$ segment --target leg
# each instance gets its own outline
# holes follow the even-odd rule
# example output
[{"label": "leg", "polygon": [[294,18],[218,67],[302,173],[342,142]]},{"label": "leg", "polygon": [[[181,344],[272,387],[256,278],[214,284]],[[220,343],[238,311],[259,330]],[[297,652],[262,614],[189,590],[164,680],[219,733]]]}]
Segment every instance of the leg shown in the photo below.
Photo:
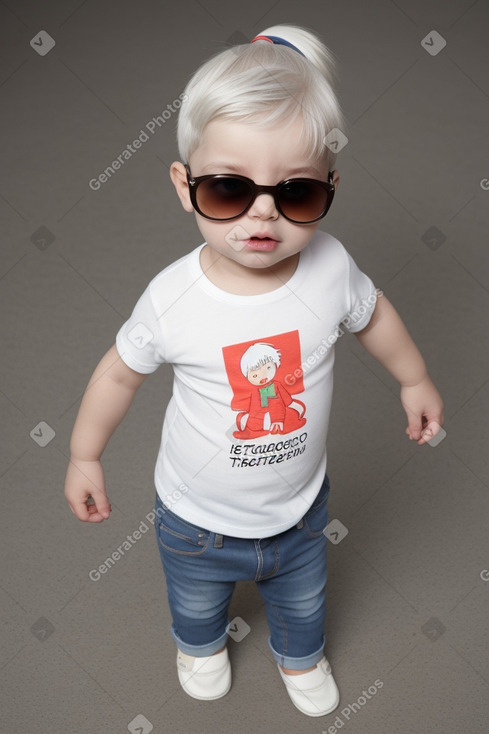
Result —
[{"label": "leg", "polygon": [[325,592],[327,573],[327,540],[323,532],[328,522],[327,502],[329,491],[329,483],[326,476],[323,484],[312,506],[298,525],[274,538],[278,545],[280,562],[276,571],[258,582],[257,586],[266,603],[266,612],[271,634],[269,642],[276,661],[287,674],[310,672],[323,657],[325,615],[326,617]]},{"label": "leg", "polygon": [[227,638],[227,611],[236,582],[222,578],[216,557],[215,534],[186,522],[177,516],[163,509],[161,503],[157,503],[157,515],[160,521],[156,523],[157,539],[167,583],[168,598],[173,621],[171,631],[178,648],[177,661],[178,678],[183,689],[191,697],[202,700],[214,700],[226,695],[231,686],[231,668],[225,643]]},{"label": "leg", "polygon": [[228,621],[227,614],[235,583],[219,573],[218,552],[213,546],[214,533],[188,523],[164,508],[157,502],[157,515],[159,519],[155,524],[159,550],[166,578],[168,599],[172,617],[172,635],[179,649],[185,654],[198,657],[205,657],[217,653],[224,647],[227,637],[226,629]]},{"label": "leg", "polygon": [[193,578],[187,574],[178,573],[178,577],[172,576],[167,565],[165,572],[167,581],[168,599],[172,617],[172,635],[179,649],[186,654],[201,657],[212,655],[219,652],[224,648],[227,637],[226,629],[228,622],[228,610],[235,584],[226,582],[212,582]]},{"label": "leg", "polygon": [[258,587],[266,603],[267,616],[271,634],[269,643],[288,693],[294,705],[302,712],[309,716],[323,716],[334,710],[339,702],[339,693],[328,662],[324,656],[325,591],[327,572],[327,541],[323,531],[328,522],[327,509],[327,499],[329,488],[327,477],[313,505],[298,526],[276,537],[280,552],[280,564],[276,571],[258,582]]},{"label": "leg", "polygon": [[[290,553],[289,560],[282,563],[284,552],[283,543],[280,551],[281,561],[281,568],[275,576],[258,582],[257,586],[266,604],[266,611],[270,632],[269,643],[276,661],[285,673],[293,675],[305,673],[315,669],[316,665],[323,657],[324,639],[324,627],[326,614],[325,591],[327,571],[326,560],[326,536],[313,539],[307,538],[307,553]],[[294,529],[295,533],[300,534],[303,530]]]}]

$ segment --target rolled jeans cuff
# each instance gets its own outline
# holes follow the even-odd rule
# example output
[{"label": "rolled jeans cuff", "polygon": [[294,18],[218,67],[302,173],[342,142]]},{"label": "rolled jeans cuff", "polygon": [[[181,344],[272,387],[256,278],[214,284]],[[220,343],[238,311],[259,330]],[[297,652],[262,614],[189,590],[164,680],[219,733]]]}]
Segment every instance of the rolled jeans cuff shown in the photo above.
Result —
[{"label": "rolled jeans cuff", "polygon": [[322,659],[324,654],[325,639],[323,635],[323,640],[320,648],[316,651],[305,657],[296,658],[277,653],[272,646],[271,641],[271,637],[268,638],[268,643],[276,662],[281,666],[293,670],[303,670],[312,667]]},{"label": "rolled jeans cuff", "polygon": [[205,657],[210,656],[222,649],[225,646],[228,636],[227,632],[224,632],[218,639],[213,642],[202,645],[190,645],[182,641],[175,630],[172,624],[171,633],[173,638],[179,650],[188,655],[196,657]]}]

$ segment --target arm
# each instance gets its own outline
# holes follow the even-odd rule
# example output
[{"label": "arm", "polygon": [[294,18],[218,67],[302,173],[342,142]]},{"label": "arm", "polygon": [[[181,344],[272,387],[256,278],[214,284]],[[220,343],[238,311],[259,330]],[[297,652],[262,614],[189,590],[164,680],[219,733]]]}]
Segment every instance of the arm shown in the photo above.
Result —
[{"label": "arm", "polygon": [[366,328],[355,334],[361,344],[401,385],[401,401],[408,419],[408,426],[406,432],[410,439],[422,444],[431,439],[439,431],[443,421],[443,402],[427,371],[424,360],[397,312],[385,296],[380,296],[377,301],[374,312]]},{"label": "arm", "polygon": [[[106,494],[104,476],[100,458],[110,438],[128,411],[137,390],[148,375],[139,373],[129,368],[121,359],[115,344],[101,360],[94,372],[85,391],[71,437],[70,448],[70,458],[65,483],[65,495],[74,514],[82,521],[99,522],[109,517],[111,508]],[[94,504],[88,502],[91,497]]]}]

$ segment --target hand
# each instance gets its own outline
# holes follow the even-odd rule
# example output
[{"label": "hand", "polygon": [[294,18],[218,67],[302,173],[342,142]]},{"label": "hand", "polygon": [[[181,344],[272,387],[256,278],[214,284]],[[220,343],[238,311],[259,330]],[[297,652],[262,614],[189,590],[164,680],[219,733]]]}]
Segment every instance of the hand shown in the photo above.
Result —
[{"label": "hand", "polygon": [[443,402],[439,393],[430,377],[426,375],[418,384],[411,386],[402,386],[400,394],[402,404],[408,419],[408,426],[405,431],[411,440],[416,440],[419,446],[426,443],[439,432],[444,421],[443,408]]},{"label": "hand", "polygon": [[65,481],[65,495],[72,511],[79,520],[86,522],[101,522],[110,517],[111,506],[106,495],[104,474],[102,466],[100,461],[86,461],[71,457],[70,459]]}]

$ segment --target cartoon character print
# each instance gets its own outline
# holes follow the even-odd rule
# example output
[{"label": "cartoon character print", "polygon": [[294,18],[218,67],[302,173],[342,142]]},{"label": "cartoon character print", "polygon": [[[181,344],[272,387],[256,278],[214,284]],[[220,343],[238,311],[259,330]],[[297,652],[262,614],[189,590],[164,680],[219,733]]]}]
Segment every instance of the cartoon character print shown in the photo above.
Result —
[{"label": "cartoon character print", "polygon": [[[236,344],[233,350],[235,355],[233,369],[227,365],[231,383],[234,388],[234,398],[230,407],[239,411],[236,420],[237,430],[232,434],[236,439],[248,440],[271,434],[286,434],[301,428],[306,422],[305,414],[306,408],[304,403],[291,395],[284,383],[284,377],[295,369],[297,375],[297,358],[285,360],[286,370],[282,367],[282,354],[275,344],[263,341],[252,343],[242,353],[239,362],[240,379],[236,377]],[[291,332],[276,339],[286,345],[291,339],[298,344],[298,332]],[[294,379],[294,393],[303,390],[303,384]]]}]

